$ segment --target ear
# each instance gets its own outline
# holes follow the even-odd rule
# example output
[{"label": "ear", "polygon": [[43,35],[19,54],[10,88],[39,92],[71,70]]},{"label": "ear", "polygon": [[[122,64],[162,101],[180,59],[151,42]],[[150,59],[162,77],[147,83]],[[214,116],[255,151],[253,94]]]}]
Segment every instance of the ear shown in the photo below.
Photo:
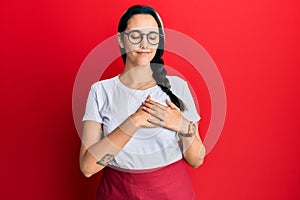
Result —
[{"label": "ear", "polygon": [[120,47],[120,48],[124,48],[124,43],[123,38],[121,33],[118,33],[118,43]]}]

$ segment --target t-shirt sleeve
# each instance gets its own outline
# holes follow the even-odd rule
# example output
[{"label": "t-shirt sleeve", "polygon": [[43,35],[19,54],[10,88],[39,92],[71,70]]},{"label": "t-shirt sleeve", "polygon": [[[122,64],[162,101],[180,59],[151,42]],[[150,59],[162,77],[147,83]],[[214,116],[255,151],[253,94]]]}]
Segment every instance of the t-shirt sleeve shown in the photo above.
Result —
[{"label": "t-shirt sleeve", "polygon": [[183,116],[190,121],[196,122],[200,120],[201,118],[198,113],[197,111],[193,97],[187,83],[185,81],[184,83],[184,87],[183,91],[182,100],[185,105],[185,110],[183,112]]},{"label": "t-shirt sleeve", "polygon": [[183,112],[183,116],[190,121],[196,122],[200,120],[201,119],[196,108],[194,100],[188,85],[186,81],[176,76],[168,76],[169,79],[171,83],[171,89],[174,94],[182,100],[185,106],[185,110]]},{"label": "t-shirt sleeve", "polygon": [[103,121],[100,110],[103,104],[102,98],[100,97],[99,96],[101,92],[101,89],[100,91],[98,86],[97,88],[95,83],[91,88],[87,99],[86,107],[84,116],[82,121],[90,120],[100,122],[98,123],[102,123]]}]

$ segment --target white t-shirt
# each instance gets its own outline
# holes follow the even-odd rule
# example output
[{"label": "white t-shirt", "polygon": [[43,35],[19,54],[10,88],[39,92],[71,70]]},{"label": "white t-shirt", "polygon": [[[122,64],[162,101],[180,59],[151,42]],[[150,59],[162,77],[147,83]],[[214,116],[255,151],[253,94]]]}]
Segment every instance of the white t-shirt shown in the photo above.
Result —
[{"label": "white t-shirt", "polygon": [[[156,101],[166,106],[165,100],[170,97],[157,85],[144,90],[138,90],[129,88],[120,81],[118,76],[113,77],[113,78],[97,82],[92,85],[87,101],[85,114],[82,121],[93,120],[103,124],[103,132],[104,136],[109,134],[140,107],[142,102],[144,102],[148,95],[150,95],[152,100]],[[145,169],[150,169],[165,166],[177,161],[182,158],[182,153],[178,144],[178,137],[176,132],[160,127],[154,128],[142,128],[138,129],[130,140],[108,165],[115,167],[125,169],[132,169],[136,170]],[[175,76],[167,76],[171,85],[171,91],[184,102],[186,109],[183,113],[183,116],[190,121],[199,122],[200,118],[198,114],[190,91],[186,82],[180,78]]]}]

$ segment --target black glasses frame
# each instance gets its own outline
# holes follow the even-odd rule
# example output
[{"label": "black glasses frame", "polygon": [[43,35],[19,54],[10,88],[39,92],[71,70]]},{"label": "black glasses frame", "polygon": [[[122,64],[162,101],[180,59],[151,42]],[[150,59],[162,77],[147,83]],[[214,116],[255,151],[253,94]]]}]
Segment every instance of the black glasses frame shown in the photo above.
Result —
[{"label": "black glasses frame", "polygon": [[[141,31],[137,30],[133,30],[128,32],[124,32],[122,33],[126,34],[128,39],[130,43],[135,44],[140,44],[144,38],[143,36],[145,35],[147,39],[147,42],[152,45],[156,45],[159,44],[160,38],[159,39],[157,43],[152,43],[150,38],[149,40],[149,35],[152,34],[157,34],[159,36],[163,37],[164,35],[154,31],[150,31],[150,32],[146,34],[147,33],[142,33]],[[131,41],[130,37],[128,36],[132,33],[139,33],[141,37],[139,38],[141,38],[140,41],[136,42]]]}]

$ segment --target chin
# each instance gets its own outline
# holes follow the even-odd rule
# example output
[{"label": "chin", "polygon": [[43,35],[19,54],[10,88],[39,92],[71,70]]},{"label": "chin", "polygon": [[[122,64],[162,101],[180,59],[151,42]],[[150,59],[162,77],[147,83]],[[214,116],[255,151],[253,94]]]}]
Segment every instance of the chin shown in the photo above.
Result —
[{"label": "chin", "polygon": [[137,66],[145,67],[150,65],[150,62],[139,62],[141,63],[137,63]]},{"label": "chin", "polygon": [[140,66],[148,66],[150,63],[152,59],[143,59],[136,62],[136,64]]}]

